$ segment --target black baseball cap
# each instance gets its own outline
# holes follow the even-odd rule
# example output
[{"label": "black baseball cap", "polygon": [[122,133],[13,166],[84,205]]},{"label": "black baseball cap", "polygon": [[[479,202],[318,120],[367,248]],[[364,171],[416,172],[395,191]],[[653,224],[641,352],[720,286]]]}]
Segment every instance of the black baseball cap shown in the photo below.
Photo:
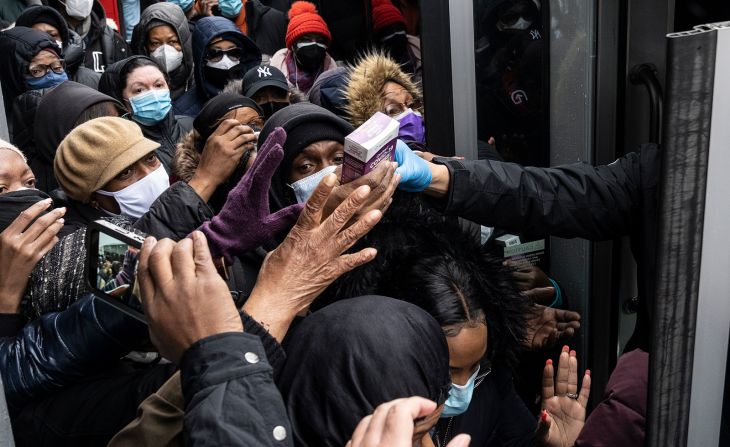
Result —
[{"label": "black baseball cap", "polygon": [[243,85],[242,89],[245,96],[250,98],[260,90],[265,87],[271,86],[280,88],[288,93],[289,87],[285,75],[278,69],[269,65],[260,65],[247,71],[243,78]]}]

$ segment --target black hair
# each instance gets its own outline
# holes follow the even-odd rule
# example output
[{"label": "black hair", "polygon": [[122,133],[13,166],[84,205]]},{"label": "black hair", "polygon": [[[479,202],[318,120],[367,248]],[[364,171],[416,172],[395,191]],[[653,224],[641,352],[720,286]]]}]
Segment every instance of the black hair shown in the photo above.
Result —
[{"label": "black hair", "polygon": [[320,306],[329,302],[369,294],[380,294],[410,302],[429,312],[443,328],[454,326],[445,332],[447,336],[456,334],[463,327],[482,322],[488,326],[488,354],[495,362],[515,367],[526,336],[526,321],[534,305],[518,291],[510,271],[503,266],[500,260],[481,247],[478,237],[464,231],[456,220],[447,218],[429,207],[417,196],[399,192],[385,217],[373,230],[356,244],[353,250],[374,246],[379,252],[375,260],[341,277],[318,300]]},{"label": "black hair", "polygon": [[142,67],[149,66],[157,68],[163,76],[167,84],[169,85],[169,80],[167,75],[156,62],[146,57],[136,57],[124,65],[119,75],[119,86],[120,90],[116,93],[118,98],[123,98],[123,92],[127,87],[127,81],[130,74],[135,70]]},{"label": "black hair", "polygon": [[93,104],[80,113],[75,122],[74,127],[76,127],[86,122],[96,118],[110,116],[110,108],[116,109],[119,116],[127,112],[119,108],[119,104],[111,100],[109,101],[104,101]]}]

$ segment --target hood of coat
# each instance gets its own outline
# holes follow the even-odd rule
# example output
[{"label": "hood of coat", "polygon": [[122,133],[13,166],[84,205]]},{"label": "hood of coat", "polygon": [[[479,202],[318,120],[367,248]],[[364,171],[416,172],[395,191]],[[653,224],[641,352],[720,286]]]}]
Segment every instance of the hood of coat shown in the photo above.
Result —
[{"label": "hood of coat", "polygon": [[49,6],[34,5],[26,8],[16,21],[16,26],[31,27],[36,24],[41,23],[45,23],[51,25],[56,28],[59,32],[64,49],[68,46],[69,40],[69,30],[65,19],[57,10]]},{"label": "hood of coat", "polygon": [[178,142],[173,163],[173,174],[182,181],[189,182],[192,178],[199,164],[201,154],[196,148],[196,142],[200,135],[193,129],[185,134]]},{"label": "hood of coat", "polygon": [[146,46],[149,31],[161,22],[168,25],[175,30],[182,47],[183,57],[182,65],[168,75],[170,79],[170,86],[171,92],[175,91],[184,92],[193,75],[193,55],[192,36],[187,18],[180,8],[176,4],[162,2],[151,5],[142,12],[139,23],[134,29],[131,42],[132,52],[136,54],[149,56]]},{"label": "hood of coat", "polygon": [[235,42],[245,51],[245,55],[241,58],[241,74],[245,73],[249,69],[261,64],[261,53],[257,46],[237,28],[233,22],[223,17],[204,17],[198,21],[193,34],[193,51],[195,80],[199,95],[207,99],[219,94],[219,89],[205,80],[204,72],[205,64],[204,59],[207,47],[211,41],[218,37]]},{"label": "hood of coat", "polygon": [[63,139],[73,128],[78,118],[84,110],[95,104],[108,101],[116,103],[120,110],[124,109],[123,105],[113,98],[87,86],[71,81],[66,81],[45,94],[39,104],[35,116],[34,138],[36,143],[36,150],[39,156],[47,163],[52,164],[54,159],[57,147]]},{"label": "hood of coat", "polygon": [[63,16],[55,9],[49,6],[31,6],[24,11],[16,22],[16,26],[32,27],[34,25],[40,23],[46,23],[51,25],[58,29],[63,46],[62,51],[67,71],[70,75],[76,72],[80,66],[84,63],[85,57],[85,45],[79,35],[74,31],[69,29]]},{"label": "hood of coat", "polygon": [[[422,94],[417,84],[412,81],[410,76],[401,70],[400,65],[384,54],[375,52],[364,56],[357,65],[350,67],[349,74],[350,79],[345,94],[347,103],[345,107],[351,122],[357,128],[381,109],[381,91],[384,84],[389,81],[395,82],[405,88],[417,102],[422,103]],[[423,113],[422,107],[417,112]]]},{"label": "hood of coat", "polygon": [[3,96],[6,112],[9,112],[13,100],[19,95],[27,90],[25,73],[27,72],[30,61],[43,49],[49,49],[60,55],[61,51],[55,42],[47,33],[25,27],[15,27],[0,34],[0,78],[2,85]]},{"label": "hood of coat", "polygon": [[98,87],[99,92],[109,96],[124,104],[124,99],[122,94],[123,86],[122,88],[121,72],[123,71],[127,64],[137,59],[146,59],[151,60],[148,56],[135,55],[116,62],[106,67],[105,71],[101,76]]}]

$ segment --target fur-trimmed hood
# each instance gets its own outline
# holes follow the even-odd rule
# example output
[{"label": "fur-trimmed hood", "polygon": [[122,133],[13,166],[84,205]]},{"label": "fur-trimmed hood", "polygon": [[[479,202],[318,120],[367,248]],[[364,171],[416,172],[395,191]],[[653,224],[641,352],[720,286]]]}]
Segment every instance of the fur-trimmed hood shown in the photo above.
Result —
[{"label": "fur-trimmed hood", "polygon": [[[422,95],[419,87],[408,74],[402,71],[399,64],[383,53],[375,52],[364,55],[358,64],[349,68],[350,74],[350,80],[346,91],[347,105],[346,109],[350,121],[356,128],[362,124],[374,114],[381,110],[381,91],[384,84],[389,81],[395,82],[404,87],[418,103],[422,103]],[[418,107],[417,111],[423,113],[422,107]]]},{"label": "fur-trimmed hood", "polygon": [[199,164],[201,155],[196,148],[196,142],[199,137],[198,132],[193,129],[185,134],[178,142],[173,160],[173,174],[182,181],[189,182],[192,178]]}]

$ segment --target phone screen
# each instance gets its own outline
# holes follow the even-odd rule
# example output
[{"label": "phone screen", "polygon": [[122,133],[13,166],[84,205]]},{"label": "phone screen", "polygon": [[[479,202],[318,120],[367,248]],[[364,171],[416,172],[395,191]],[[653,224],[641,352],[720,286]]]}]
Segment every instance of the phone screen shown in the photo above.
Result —
[{"label": "phone screen", "polygon": [[96,289],[111,299],[141,314],[144,314],[140,298],[139,288],[136,280],[139,249],[101,231],[98,235],[98,258],[95,282]]}]

